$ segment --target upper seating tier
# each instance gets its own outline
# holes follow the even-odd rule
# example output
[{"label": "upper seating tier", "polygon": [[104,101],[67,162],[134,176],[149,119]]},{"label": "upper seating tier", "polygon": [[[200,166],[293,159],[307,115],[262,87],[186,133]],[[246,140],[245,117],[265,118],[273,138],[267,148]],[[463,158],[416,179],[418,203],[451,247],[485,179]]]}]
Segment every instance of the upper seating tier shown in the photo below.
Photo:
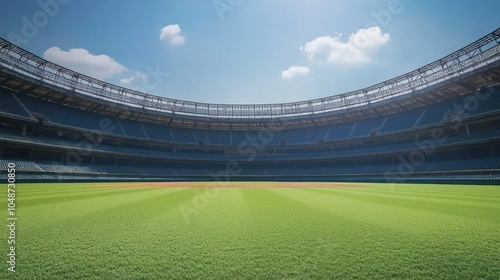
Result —
[{"label": "upper seating tier", "polygon": [[237,147],[253,141],[258,143],[272,146],[313,144],[322,142],[369,137],[375,135],[392,134],[444,123],[460,121],[466,118],[500,112],[500,86],[492,89],[483,89],[480,93],[456,97],[444,102],[374,118],[316,127],[269,131],[206,130],[187,128],[182,128],[123,119],[70,107],[2,89],[0,89],[0,112],[27,118],[32,118],[31,114],[36,116],[42,115],[42,121],[49,124],[63,126],[80,130],[91,130],[126,138],[146,139],[150,140],[189,145],[233,146]]}]

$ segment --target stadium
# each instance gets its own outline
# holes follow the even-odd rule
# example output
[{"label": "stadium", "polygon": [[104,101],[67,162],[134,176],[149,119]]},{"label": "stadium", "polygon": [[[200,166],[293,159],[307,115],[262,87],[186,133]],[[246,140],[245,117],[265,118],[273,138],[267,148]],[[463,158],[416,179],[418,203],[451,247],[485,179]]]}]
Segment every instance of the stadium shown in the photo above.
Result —
[{"label": "stadium", "polygon": [[106,83],[54,64],[2,40],[1,44],[2,126],[1,143],[2,167],[6,168],[8,160],[17,160],[18,180],[77,180],[156,180],[165,181],[254,180],[268,181],[288,179],[292,180],[361,181],[421,181],[430,180],[498,182],[500,160],[499,131],[500,87],[498,29],[477,41],[445,57],[413,71],[366,88],[320,99],[281,104],[241,105],[197,103],[149,95]]},{"label": "stadium", "polygon": [[448,55],[412,71],[362,89],[317,99],[277,104],[216,104],[179,100],[143,93],[95,79],[51,62],[5,40],[0,41],[0,178],[6,183],[10,177],[5,171],[16,166],[19,248],[17,270],[21,279],[116,278],[181,278],[244,279],[393,278],[474,278],[493,279],[499,275],[498,186],[500,178],[500,28]]}]

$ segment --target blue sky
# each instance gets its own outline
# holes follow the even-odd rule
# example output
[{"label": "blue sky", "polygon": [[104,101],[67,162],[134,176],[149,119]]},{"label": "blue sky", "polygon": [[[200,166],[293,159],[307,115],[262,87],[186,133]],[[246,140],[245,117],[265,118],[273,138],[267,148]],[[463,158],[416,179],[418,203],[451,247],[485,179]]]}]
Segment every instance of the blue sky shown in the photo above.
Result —
[{"label": "blue sky", "polygon": [[374,0],[370,1],[352,0],[213,0],[145,1],[49,0],[31,1],[25,0],[4,2],[0,11],[0,36],[38,55],[77,71],[123,86],[162,96],[186,100],[216,103],[271,103],[296,101],[328,96],[362,88],[408,72],[442,57],[489,33],[500,26],[500,1],[494,0],[488,1]]}]

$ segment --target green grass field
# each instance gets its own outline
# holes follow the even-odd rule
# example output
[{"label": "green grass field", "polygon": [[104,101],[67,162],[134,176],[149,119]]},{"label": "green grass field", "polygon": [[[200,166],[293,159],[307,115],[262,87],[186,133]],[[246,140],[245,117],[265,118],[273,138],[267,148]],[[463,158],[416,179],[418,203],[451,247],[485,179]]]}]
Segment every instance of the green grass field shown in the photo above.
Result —
[{"label": "green grass field", "polygon": [[[81,184],[17,184],[16,273],[7,271],[7,227],[2,225],[3,267],[0,279],[254,279],[338,279],[342,278],[483,279],[500,279],[500,186],[422,185],[347,184],[305,183],[253,183],[228,183],[218,188],[213,184],[203,183],[127,185]],[[7,225],[7,196],[5,191],[0,207]]]}]

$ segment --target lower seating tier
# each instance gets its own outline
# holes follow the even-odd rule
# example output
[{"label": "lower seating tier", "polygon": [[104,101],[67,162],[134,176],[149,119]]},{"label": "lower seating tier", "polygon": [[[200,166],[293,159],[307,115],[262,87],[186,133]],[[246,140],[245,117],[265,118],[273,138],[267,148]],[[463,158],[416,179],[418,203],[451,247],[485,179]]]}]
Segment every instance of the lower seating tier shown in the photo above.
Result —
[{"label": "lower seating tier", "polygon": [[[455,160],[439,161],[431,161],[409,166],[404,163],[377,165],[345,166],[346,167],[290,167],[286,168],[278,166],[271,168],[267,167],[261,168],[255,165],[244,165],[238,166],[237,171],[230,174],[235,177],[242,176],[323,176],[368,175],[392,175],[435,174],[442,172],[471,172],[484,171],[500,172],[500,157],[488,157],[484,158],[475,158]],[[85,164],[71,165],[63,163],[43,161],[35,161],[8,159],[0,159],[0,170],[7,170],[9,163],[14,163],[16,172],[24,172],[46,174],[82,174],[105,175],[154,176],[172,177],[183,176],[209,176],[226,175],[224,168],[220,169],[208,167],[194,167],[190,168],[182,167],[163,167],[95,164]]]}]

